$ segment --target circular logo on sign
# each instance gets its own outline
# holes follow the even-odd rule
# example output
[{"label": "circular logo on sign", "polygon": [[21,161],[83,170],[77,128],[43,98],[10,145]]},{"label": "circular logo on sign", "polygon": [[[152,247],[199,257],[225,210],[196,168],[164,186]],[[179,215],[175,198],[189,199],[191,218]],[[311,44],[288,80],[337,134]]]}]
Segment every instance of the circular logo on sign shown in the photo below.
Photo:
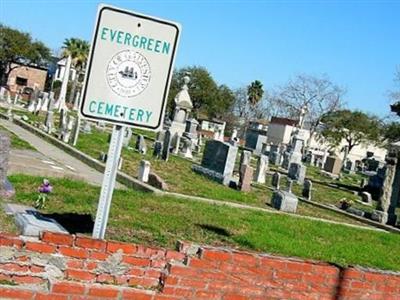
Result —
[{"label": "circular logo on sign", "polygon": [[146,58],[139,53],[131,50],[124,50],[114,55],[108,65],[106,75],[108,84],[115,93],[123,97],[132,97],[136,96],[145,90],[150,82],[151,72],[149,64]]}]

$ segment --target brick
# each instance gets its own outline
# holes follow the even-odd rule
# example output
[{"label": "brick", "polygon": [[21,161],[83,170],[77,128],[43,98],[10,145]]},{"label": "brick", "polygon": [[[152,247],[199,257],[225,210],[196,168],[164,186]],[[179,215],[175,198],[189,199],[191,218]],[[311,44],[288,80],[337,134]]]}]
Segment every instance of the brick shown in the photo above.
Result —
[{"label": "brick", "polygon": [[224,261],[231,261],[232,257],[232,254],[228,252],[211,250],[205,249],[201,249],[201,256],[199,256],[203,259],[211,260]]},{"label": "brick", "polygon": [[34,242],[26,242],[25,245],[26,250],[43,253],[55,253],[56,249],[56,247],[52,245],[44,244],[46,243]]},{"label": "brick", "polygon": [[32,299],[34,295],[34,292],[32,291],[22,290],[18,289],[6,288],[0,287],[0,294],[2,298],[9,299]]},{"label": "brick", "polygon": [[312,273],[313,269],[312,263],[311,265],[310,263],[298,262],[289,261],[286,263],[287,271],[292,272],[308,273]]},{"label": "brick", "polygon": [[131,268],[126,274],[128,275],[137,276],[143,276],[145,272],[145,269],[141,268],[133,267],[135,268]]},{"label": "brick", "polygon": [[155,258],[164,258],[166,254],[164,250],[157,248],[146,247],[141,245],[137,245],[137,255],[144,257]]},{"label": "brick", "polygon": [[40,273],[45,272],[45,268],[41,266],[32,265],[31,267],[30,265],[30,271],[34,273]]},{"label": "brick", "polygon": [[156,268],[165,268],[165,267],[167,263],[164,259],[155,259],[151,260],[151,267]]},{"label": "brick", "polygon": [[129,256],[124,256],[122,261],[126,263],[133,264],[131,265],[143,267],[150,266],[151,260],[147,258],[141,258]]},{"label": "brick", "polygon": [[103,253],[104,252],[91,251],[89,255],[89,258],[92,259],[104,261],[105,260],[109,257],[109,254]]},{"label": "brick", "polygon": [[155,293],[151,293],[135,289],[124,289],[122,292],[122,299],[126,299],[145,300],[150,300],[153,298],[153,294]]},{"label": "brick", "polygon": [[48,280],[46,280],[40,277],[31,276],[27,275],[13,275],[12,278],[13,281],[19,284],[41,284]]},{"label": "brick", "polygon": [[20,256],[19,256],[15,258],[16,261],[21,262],[26,262],[30,261],[30,258],[28,256],[24,255]]},{"label": "brick", "polygon": [[55,233],[46,231],[44,232],[43,233],[41,239],[43,242],[55,244],[60,245],[72,246],[73,244],[74,237],[71,235],[67,234]]},{"label": "brick", "polygon": [[51,287],[51,291],[54,293],[69,294],[79,294],[83,295],[85,292],[85,286],[81,284],[77,283],[69,282],[55,282],[57,283],[53,283]]},{"label": "brick", "polygon": [[104,298],[114,298],[118,297],[119,291],[118,289],[108,286],[109,287],[93,286],[89,288],[88,295],[90,296]]},{"label": "brick", "polygon": [[266,267],[272,268],[278,270],[286,270],[286,262],[281,260],[276,259],[267,257],[263,257],[265,258],[260,258],[261,266],[265,268]]},{"label": "brick", "polygon": [[136,245],[126,243],[112,242],[107,242],[106,251],[109,252],[113,253],[119,251],[117,250],[122,250],[123,253],[128,254],[132,254],[137,252],[137,248]]},{"label": "brick", "polygon": [[153,300],[179,300],[183,298],[180,297],[175,297],[171,295],[163,295],[159,294],[154,296]]},{"label": "brick", "polygon": [[96,276],[92,273],[86,271],[78,270],[68,269],[67,268],[66,273],[67,278],[72,279],[84,281],[91,281],[95,280]]},{"label": "brick", "polygon": [[61,295],[45,293],[37,293],[34,299],[37,300],[68,300],[69,298],[69,296],[67,295]]},{"label": "brick", "polygon": [[387,279],[387,276],[384,274],[374,273],[366,272],[365,275],[365,279],[366,281],[370,281],[382,283]]},{"label": "brick", "polygon": [[83,261],[82,260],[74,259],[70,259],[66,262],[67,268],[74,269],[83,269],[84,265]]},{"label": "brick", "polygon": [[[218,267],[220,264],[220,262],[205,260],[197,258],[192,258],[192,257],[189,259],[188,266],[196,268],[209,269]],[[223,264],[227,265],[232,266],[231,264],[227,263],[221,263],[221,267]]]},{"label": "brick", "polygon": [[359,270],[354,268],[350,268],[345,270],[344,275],[345,278],[350,278],[354,279],[363,280],[364,278],[365,272]]},{"label": "brick", "polygon": [[80,258],[88,258],[89,256],[89,254],[87,250],[79,248],[73,248],[64,246],[60,246],[58,250],[62,255],[71,257]]},{"label": "brick", "polygon": [[243,296],[238,294],[234,294],[230,293],[231,294],[227,294],[221,299],[226,300],[247,300],[249,299],[245,296]]},{"label": "brick", "polygon": [[182,278],[181,280],[180,278],[179,285],[182,286],[186,287],[201,288],[205,288],[207,283],[203,280],[199,280],[188,278]]},{"label": "brick", "polygon": [[231,263],[236,264],[248,266],[254,266],[258,265],[259,262],[259,258],[258,257],[254,255],[237,253],[233,253],[232,258],[233,262]]},{"label": "brick", "polygon": [[106,250],[107,242],[103,240],[97,239],[87,238],[89,237],[78,236],[75,241],[75,245],[86,249],[95,249],[100,251],[104,251]]},{"label": "brick", "polygon": [[129,277],[130,276],[123,275],[121,276],[115,276],[115,278],[114,279],[116,284],[121,285],[126,285],[128,283]]},{"label": "brick", "polygon": [[173,294],[174,296],[185,297],[189,297],[193,296],[193,290],[188,288],[182,287],[183,288],[178,287],[173,289]]},{"label": "brick", "polygon": [[281,271],[277,271],[275,274],[275,277],[279,280],[301,280],[302,278],[302,274],[300,273],[294,273]]},{"label": "brick", "polygon": [[85,267],[86,269],[91,271],[92,270],[96,269],[98,265],[97,264],[97,263],[92,261],[88,261],[85,263]]},{"label": "brick", "polygon": [[113,276],[109,274],[99,274],[96,279],[97,282],[102,283],[114,283],[115,280]]},{"label": "brick", "polygon": [[7,246],[19,248],[22,248],[24,244],[23,241],[20,240],[14,236],[8,236],[0,235],[0,246]]},{"label": "brick", "polygon": [[166,276],[168,277],[164,278],[164,285],[177,285],[179,280],[179,277],[171,276]]},{"label": "brick", "polygon": [[169,260],[173,260],[171,259],[182,261],[185,259],[186,255],[183,253],[182,253],[175,251],[167,251],[165,255],[166,259]]},{"label": "brick", "polygon": [[196,291],[195,296],[196,299],[208,299],[206,300],[216,299],[216,300],[221,298],[221,294],[213,292],[205,291]]},{"label": "brick", "polygon": [[336,266],[322,265],[314,265],[312,266],[313,270],[313,273],[318,274],[323,274],[326,276],[332,276],[336,277],[339,276],[339,268],[335,267]]},{"label": "brick", "polygon": [[0,269],[10,272],[28,272],[29,268],[29,266],[16,264],[17,263],[3,263],[5,264],[0,264]]},{"label": "brick", "polygon": [[170,265],[169,268],[169,272],[171,275],[180,276],[178,275],[185,276],[199,276],[200,273],[197,270],[193,269],[183,266],[174,265]]},{"label": "brick", "polygon": [[8,275],[0,273],[0,280],[6,281],[10,281],[11,282],[12,280],[11,275]]},{"label": "brick", "polygon": [[145,271],[145,277],[151,278],[155,278],[159,279],[161,276],[161,272],[159,270],[155,270],[149,269]]},{"label": "brick", "polygon": [[139,286],[147,288],[154,287],[158,286],[159,280],[155,278],[137,277],[132,277],[128,279],[128,284],[131,286]]},{"label": "brick", "polygon": [[236,288],[236,286],[233,282],[229,281],[221,281],[215,280],[208,283],[208,290],[213,291],[214,291],[233,292]]}]

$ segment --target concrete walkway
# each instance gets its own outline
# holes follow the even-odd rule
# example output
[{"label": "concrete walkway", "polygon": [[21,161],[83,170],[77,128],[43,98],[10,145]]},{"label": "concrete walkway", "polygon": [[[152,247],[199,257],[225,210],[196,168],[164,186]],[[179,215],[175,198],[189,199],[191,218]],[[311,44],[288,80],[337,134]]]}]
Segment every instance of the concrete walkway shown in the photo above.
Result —
[{"label": "concrete walkway", "polygon": [[[15,150],[11,151],[10,166],[15,170],[10,170],[13,174],[20,170],[22,173],[34,175],[38,175],[38,169],[41,169],[42,176],[62,176],[79,179],[85,181],[90,184],[101,186],[103,177],[103,174],[92,168],[65,152],[53,145],[38,137],[32,133],[13,123],[7,120],[0,119],[0,125],[4,127],[22,139],[29,143],[41,153],[42,155],[30,151],[22,152]],[[121,188],[124,186],[118,183],[116,183],[117,188]]]}]

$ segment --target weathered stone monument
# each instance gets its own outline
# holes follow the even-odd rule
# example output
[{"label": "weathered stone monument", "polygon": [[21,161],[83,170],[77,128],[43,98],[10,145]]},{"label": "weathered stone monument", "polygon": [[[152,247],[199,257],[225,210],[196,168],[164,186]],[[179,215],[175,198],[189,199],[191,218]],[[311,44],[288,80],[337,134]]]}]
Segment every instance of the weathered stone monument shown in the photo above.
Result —
[{"label": "weathered stone monument", "polygon": [[257,166],[254,179],[255,182],[265,184],[266,178],[266,174],[268,167],[268,156],[261,154],[257,162]]},{"label": "weathered stone monument", "polygon": [[9,157],[11,144],[9,136],[5,133],[1,131],[0,132],[0,197],[5,198],[7,198],[12,197],[15,193],[15,191],[10,182],[8,181],[7,176]]},{"label": "weathered stone monument", "polygon": [[163,147],[163,142],[161,141],[155,141],[154,146],[153,153],[153,157],[158,158],[156,159],[161,159]]},{"label": "weathered stone monument", "polygon": [[245,150],[243,150],[240,157],[240,168],[244,165],[250,165],[251,159],[251,153],[252,155],[251,151]]},{"label": "weathered stone monument", "polygon": [[293,194],[287,191],[275,190],[273,193],[271,204],[275,209],[285,212],[294,213],[296,213],[297,209],[298,201],[297,197]]},{"label": "weathered stone monument", "polygon": [[304,181],[303,189],[302,192],[302,196],[307,200],[311,200],[312,185],[312,181],[308,179]]},{"label": "weathered stone monument", "polygon": [[254,169],[250,166],[245,164],[244,163],[241,167],[239,174],[240,174],[239,179],[239,187],[241,191],[247,192],[251,191],[251,181],[252,183]]},{"label": "weathered stone monument", "polygon": [[303,184],[305,178],[306,172],[306,168],[303,164],[294,162],[289,164],[288,177],[296,181],[300,184]]},{"label": "weathered stone monument", "polygon": [[249,126],[246,131],[245,144],[246,147],[254,150],[254,153],[258,154],[262,154],[263,145],[267,143],[267,131],[264,125],[258,122],[250,122]]},{"label": "weathered stone monument", "polygon": [[213,179],[228,186],[231,181],[238,149],[238,148],[230,144],[215,140],[210,140],[206,143],[202,159],[201,166],[197,165],[193,165],[193,170],[197,172]]},{"label": "weathered stone monument", "polygon": [[280,189],[280,185],[281,175],[279,172],[275,172],[272,176],[271,182],[272,186],[276,189]]},{"label": "weathered stone monument", "polygon": [[126,127],[124,132],[123,139],[123,145],[126,149],[129,145],[132,137],[132,130],[130,128]]},{"label": "weathered stone monument", "polygon": [[163,144],[161,157],[163,161],[168,161],[170,153],[170,149],[171,145],[172,135],[169,129],[165,132]]},{"label": "weathered stone monument", "polygon": [[135,147],[138,152],[142,154],[146,154],[147,150],[147,148],[144,136],[142,135],[138,135],[137,138],[136,142]]},{"label": "weathered stone monument", "polygon": [[342,167],[342,161],[340,158],[332,156],[328,156],[326,159],[324,166],[324,171],[328,172],[334,175],[339,175]]},{"label": "weathered stone monument", "polygon": [[365,191],[364,190],[361,194],[361,200],[364,204],[372,206],[371,205],[373,204],[372,199],[372,198],[371,194]]},{"label": "weathered stone monument", "polygon": [[138,179],[143,182],[148,182],[150,171],[150,166],[151,166],[150,162],[145,160],[141,160],[140,163],[139,170]]}]

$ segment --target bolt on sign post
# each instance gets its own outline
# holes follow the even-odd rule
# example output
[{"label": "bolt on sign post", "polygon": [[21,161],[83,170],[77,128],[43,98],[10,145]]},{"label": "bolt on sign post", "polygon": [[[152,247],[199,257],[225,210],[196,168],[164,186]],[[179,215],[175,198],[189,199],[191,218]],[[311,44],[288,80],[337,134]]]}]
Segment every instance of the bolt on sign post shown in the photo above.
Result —
[{"label": "bolt on sign post", "polygon": [[124,131],[126,126],[155,131],[162,126],[174,61],[180,34],[180,24],[106,5],[99,6],[86,72],[81,104],[79,111],[80,116],[87,119],[112,123],[114,127],[110,143],[93,233],[93,238],[104,238],[117,171],[118,163],[121,152]]}]

